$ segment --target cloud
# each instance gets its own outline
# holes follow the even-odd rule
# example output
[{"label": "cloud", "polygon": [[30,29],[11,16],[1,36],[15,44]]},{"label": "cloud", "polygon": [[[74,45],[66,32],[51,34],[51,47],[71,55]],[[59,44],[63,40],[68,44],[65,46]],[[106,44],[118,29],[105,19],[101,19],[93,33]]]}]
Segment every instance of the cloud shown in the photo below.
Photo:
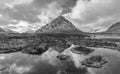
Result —
[{"label": "cloud", "polygon": [[[61,14],[66,16],[76,27],[83,31],[87,31],[89,32],[92,30],[101,29],[100,31],[102,31],[102,29],[105,29],[109,27],[112,24],[120,20],[120,4],[119,6],[120,1],[118,0],[19,0],[21,1],[15,0],[1,0],[0,3],[0,25],[4,25],[6,26],[11,24],[13,28],[13,26],[15,26],[14,29],[16,29],[16,25],[22,21],[23,21],[30,25],[29,28],[33,28],[37,30],[37,29],[46,24],[55,18],[59,15]],[[28,26],[26,29],[27,32],[28,28]],[[19,26],[17,29],[20,28]],[[18,22],[15,22],[16,20]],[[23,29],[19,30],[20,31]],[[13,21],[14,19],[15,21]],[[28,29],[30,30],[32,29]]]},{"label": "cloud", "polygon": [[[61,13],[59,12],[66,10],[64,9],[69,10],[71,10],[69,9],[75,5],[75,1],[77,0],[74,1],[70,0],[48,0],[50,1],[46,0],[19,0],[21,1],[16,0],[12,0],[8,2],[8,0],[5,0],[2,4],[2,1],[0,5],[2,5],[3,3],[4,7],[3,5],[1,9],[0,7],[0,13],[3,14],[7,15],[8,16],[12,19],[16,20],[25,21],[32,23],[34,23],[40,21],[37,17],[37,15],[43,15],[44,13],[44,16],[48,16],[54,18],[58,15]],[[12,5],[10,6],[15,5],[11,8],[6,6],[6,2],[9,6]]]},{"label": "cloud", "polygon": [[9,23],[12,23],[11,19],[6,15],[4,15],[0,14],[0,25],[5,25]]},{"label": "cloud", "polygon": [[67,55],[71,57],[72,62],[74,62],[74,66],[77,68],[80,68],[82,66],[80,62],[84,60],[85,58],[85,56],[84,55],[80,55],[72,52],[71,49],[73,49],[77,46],[75,45],[71,45],[71,47],[70,47],[63,52],[62,53],[62,54]]},{"label": "cloud", "polygon": [[[12,29],[14,25],[14,29],[18,30],[16,31],[21,31],[23,32],[21,28],[23,27],[18,27],[18,23],[22,21],[26,22],[27,24],[23,24],[27,26],[29,24],[34,26],[32,26],[30,27],[29,25],[29,29],[30,31],[32,27],[33,28],[33,27],[37,29],[36,30],[42,26],[43,25],[47,24],[51,19],[56,18],[54,17],[58,15],[59,7],[60,9],[58,2],[55,0],[48,0],[50,1],[46,0],[48,1],[42,0],[30,0],[29,1],[27,0],[22,1],[24,0],[17,1],[17,0],[12,1],[14,0],[8,1],[10,0],[5,0],[4,2],[4,0],[0,2],[0,16],[1,14],[0,19],[0,25],[5,26],[7,25],[8,26],[9,24],[9,28],[12,24]],[[23,31],[25,32],[26,30],[27,32],[28,28],[25,27],[24,30],[25,28],[27,29]],[[15,22],[16,20],[18,22]],[[13,21],[14,19],[15,21]],[[36,4],[37,3],[39,4]],[[19,28],[16,28],[17,27]]]},{"label": "cloud", "polygon": [[[31,7],[31,10],[30,7],[25,7],[24,9],[24,6],[18,6],[14,7],[14,8],[13,10],[9,8],[8,8],[2,11],[9,16],[12,21],[11,23],[6,23],[9,25],[5,26],[5,27],[21,33],[26,32],[33,32],[38,29],[42,26],[45,25],[53,19],[58,16],[61,10],[59,9],[61,9],[57,2],[52,2],[52,3],[47,5],[47,8],[43,8],[38,11],[38,10],[36,11],[35,7]],[[5,12],[7,11],[8,13]],[[8,21],[7,19],[6,21]]]},{"label": "cloud", "polygon": [[119,20],[120,20],[120,12],[119,8],[120,10],[120,4],[119,6],[120,1],[118,0],[78,0],[76,5],[72,10],[72,12],[68,15],[66,16],[70,17],[68,18],[74,22],[72,23],[74,23],[78,26],[80,27],[80,25],[85,26],[83,25],[88,25],[94,29],[94,28],[103,27],[105,28],[109,26],[113,23]]},{"label": "cloud", "polygon": [[50,4],[55,1],[59,1],[57,0],[34,0],[34,2],[32,3],[35,7],[39,8],[43,8],[47,7],[48,4]]},{"label": "cloud", "polygon": [[61,4],[62,10],[61,14],[66,14],[71,12],[73,7],[75,6],[78,0],[63,0]]},{"label": "cloud", "polygon": [[3,10],[2,9],[2,14],[6,14],[7,15],[12,19],[19,21],[26,21],[30,23],[34,23],[40,21],[37,17],[37,15],[40,13],[38,12],[34,9],[34,7],[29,6],[23,7],[25,6],[17,6],[13,9],[7,8]]},{"label": "cloud", "polygon": [[[71,8],[75,6],[76,5],[76,1],[78,0],[72,1],[74,0],[19,0],[21,1],[15,0],[1,0],[0,3],[0,15],[3,15],[1,16],[5,18],[1,18],[0,16],[0,25],[8,26],[9,24],[9,26],[12,25],[12,29],[14,25],[15,27],[13,28],[16,29],[16,26],[15,25],[18,25],[19,22],[23,21],[32,25],[31,28],[34,27],[34,28],[37,27],[36,28],[36,30],[42,26],[46,24],[55,18],[59,15],[61,14],[65,14],[71,11]],[[21,30],[17,28],[20,32]],[[34,26],[34,25],[38,25],[36,26],[38,27]],[[13,21],[14,20],[16,21]]]},{"label": "cloud", "polygon": [[30,66],[19,66],[16,64],[14,64],[10,66],[10,73],[16,74],[15,73],[19,74],[23,74],[30,71],[32,67]]},{"label": "cloud", "polygon": [[[31,27],[28,28],[36,28],[36,30],[42,26],[46,24],[58,16],[58,15],[63,14],[76,26],[81,30],[85,31],[89,31],[99,29],[97,28],[104,29],[108,28],[111,24],[116,22],[120,20],[120,10],[119,5],[120,1],[118,0],[73,0],[75,1],[71,0],[19,0],[21,1],[15,0],[1,0],[0,3],[0,14],[3,18],[0,17],[0,24],[3,25],[7,25],[12,24],[13,26],[18,24],[16,23],[23,21],[29,23]],[[18,22],[16,22],[12,21],[14,20]],[[31,26],[32,25],[34,26]]]},{"label": "cloud", "polygon": [[[0,10],[0,14],[5,18],[2,18],[0,20],[1,22],[2,20],[1,24],[5,25],[13,23],[12,22],[12,20],[21,21],[25,21],[32,24],[33,23],[34,23],[41,21],[37,18],[37,14],[38,16],[39,12],[37,12],[37,8],[36,10],[35,7],[30,4],[28,4],[30,5],[26,4],[23,3],[19,5],[15,5],[14,8],[10,8],[6,6],[5,5],[1,6]],[[3,22],[3,19],[5,20]],[[6,23],[2,23],[4,22],[5,22]],[[22,5],[23,4],[25,5]]]},{"label": "cloud", "polygon": [[76,4],[77,0],[73,1],[74,0],[56,0],[48,4],[46,8],[41,9],[41,13],[42,14],[38,15],[38,17],[41,21],[41,24],[44,25],[48,23],[52,20],[56,18],[56,17],[60,15],[67,14],[71,11],[72,7],[74,7]]},{"label": "cloud", "polygon": [[[51,48],[47,51],[48,52],[43,53],[41,57],[41,60],[45,61],[49,61],[47,62],[53,66],[57,66],[57,65],[59,61],[56,59],[56,57],[59,53],[58,52]],[[59,64],[60,64],[61,63],[59,63]]]},{"label": "cloud", "polygon": [[10,8],[14,8],[14,6],[19,5],[29,4],[32,3],[33,0],[1,0],[0,3],[2,3],[6,6]]},{"label": "cloud", "polygon": [[41,25],[45,25],[58,16],[59,16],[62,10],[58,3],[57,2],[53,2],[47,6],[49,7],[47,8],[41,9],[42,14],[41,12],[41,14],[37,16],[41,21]]},{"label": "cloud", "polygon": [[5,58],[5,56],[4,55],[0,55],[0,60],[4,60]]},{"label": "cloud", "polygon": [[13,30],[13,31],[22,33],[27,32],[34,32],[38,26],[39,25],[31,25],[30,23],[23,21],[19,21],[18,23],[14,24],[10,24],[6,26],[2,26],[2,28],[7,28]]}]

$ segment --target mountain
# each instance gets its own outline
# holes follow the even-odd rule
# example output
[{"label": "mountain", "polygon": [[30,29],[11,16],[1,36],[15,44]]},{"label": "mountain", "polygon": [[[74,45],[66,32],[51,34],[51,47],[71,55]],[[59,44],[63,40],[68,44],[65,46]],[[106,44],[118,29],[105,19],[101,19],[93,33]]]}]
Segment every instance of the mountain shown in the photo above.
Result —
[{"label": "mountain", "polygon": [[109,27],[107,31],[104,32],[107,33],[120,33],[120,22],[118,22],[114,24],[110,27]]},{"label": "mountain", "polygon": [[83,33],[83,32],[79,30],[70,22],[64,17],[62,16],[58,16],[58,17],[46,25],[41,27],[40,29],[35,32],[37,33]]},{"label": "mountain", "polygon": [[19,33],[17,32],[5,27],[0,28],[5,32],[3,33],[8,33],[6,34],[11,33]]},{"label": "mountain", "polygon": [[101,33],[106,31],[106,28],[102,27],[101,27],[94,29],[89,32],[91,33]]},{"label": "mountain", "polygon": [[1,27],[0,29],[0,33],[5,33],[5,32]]}]

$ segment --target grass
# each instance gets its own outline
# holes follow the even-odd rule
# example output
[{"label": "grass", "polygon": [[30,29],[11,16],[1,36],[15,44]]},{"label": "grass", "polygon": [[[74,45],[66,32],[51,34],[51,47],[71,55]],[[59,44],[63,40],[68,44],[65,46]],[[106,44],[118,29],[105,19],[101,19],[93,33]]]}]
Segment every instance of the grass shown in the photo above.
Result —
[{"label": "grass", "polygon": [[118,49],[118,51],[120,47],[119,43],[120,45],[120,40],[118,39],[90,39],[90,37],[86,35],[76,34],[11,34],[9,35],[0,35],[0,53],[6,53],[15,52],[19,52],[31,54],[39,55],[46,51],[51,47],[56,49],[58,52],[62,52],[63,51],[67,48],[70,47],[71,44],[82,45],[80,46],[91,47],[102,47],[111,48]]}]

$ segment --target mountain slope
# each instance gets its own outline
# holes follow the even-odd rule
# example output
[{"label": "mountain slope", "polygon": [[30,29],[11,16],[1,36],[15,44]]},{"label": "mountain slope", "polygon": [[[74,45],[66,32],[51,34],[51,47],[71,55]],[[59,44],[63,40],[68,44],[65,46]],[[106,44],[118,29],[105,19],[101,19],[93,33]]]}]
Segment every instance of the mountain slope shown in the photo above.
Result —
[{"label": "mountain slope", "polygon": [[120,33],[120,22],[118,22],[114,24],[110,27],[109,27],[107,31],[104,32],[107,33]]},{"label": "mountain slope", "polygon": [[5,33],[5,32],[1,27],[0,29],[0,33]]},{"label": "mountain slope", "polygon": [[46,25],[42,27],[38,30],[37,29],[36,33],[83,33],[79,30],[70,22],[64,17],[62,16],[58,16],[58,17]]}]

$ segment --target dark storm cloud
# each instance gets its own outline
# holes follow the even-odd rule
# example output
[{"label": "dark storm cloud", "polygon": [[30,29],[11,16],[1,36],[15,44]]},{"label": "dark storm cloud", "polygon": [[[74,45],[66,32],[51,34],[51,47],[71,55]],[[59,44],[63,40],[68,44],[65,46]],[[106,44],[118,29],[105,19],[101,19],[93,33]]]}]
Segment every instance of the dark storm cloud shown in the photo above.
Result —
[{"label": "dark storm cloud", "polygon": [[71,10],[76,4],[77,0],[36,0],[32,3],[36,6],[39,7],[43,7],[55,1],[56,1],[59,6],[64,10],[62,10],[62,14],[63,14],[71,12]]},{"label": "dark storm cloud", "polygon": [[61,7],[63,8],[62,13],[62,14],[66,14],[71,12],[73,7],[75,6],[78,0],[64,0],[62,3]]}]

